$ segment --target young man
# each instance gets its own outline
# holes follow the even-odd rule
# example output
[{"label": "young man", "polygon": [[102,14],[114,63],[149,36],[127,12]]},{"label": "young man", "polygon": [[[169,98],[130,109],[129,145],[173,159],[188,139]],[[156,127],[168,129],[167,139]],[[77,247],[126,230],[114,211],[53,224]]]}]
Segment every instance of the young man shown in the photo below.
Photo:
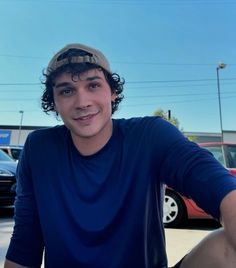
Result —
[{"label": "young man", "polygon": [[80,44],[71,44],[59,51],[50,62],[45,75],[45,90],[42,97],[42,106],[45,112],[53,111],[62,118],[64,125],[36,131],[28,136],[18,168],[17,183],[17,196],[15,204],[15,227],[6,257],[5,268],[28,267],[40,267],[45,249],[45,267],[50,268],[134,268],[167,268],[164,231],[162,220],[163,195],[163,185],[167,184],[181,193],[194,199],[202,208],[215,217],[222,220],[224,227],[214,232],[189,253],[176,267],[187,268],[231,268],[236,267],[236,180],[208,152],[189,141],[172,125],[158,117],[150,117],[115,120],[111,118],[122,98],[123,82],[117,74],[112,73],[108,62],[100,51]]}]

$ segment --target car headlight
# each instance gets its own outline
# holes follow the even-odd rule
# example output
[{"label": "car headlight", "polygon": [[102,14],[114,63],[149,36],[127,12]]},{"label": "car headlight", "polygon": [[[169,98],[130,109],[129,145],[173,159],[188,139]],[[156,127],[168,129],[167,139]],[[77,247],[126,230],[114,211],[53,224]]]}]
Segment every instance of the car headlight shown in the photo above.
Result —
[{"label": "car headlight", "polygon": [[0,168],[0,176],[9,176],[7,177],[11,176],[10,177],[14,176],[14,174],[8,170]]}]

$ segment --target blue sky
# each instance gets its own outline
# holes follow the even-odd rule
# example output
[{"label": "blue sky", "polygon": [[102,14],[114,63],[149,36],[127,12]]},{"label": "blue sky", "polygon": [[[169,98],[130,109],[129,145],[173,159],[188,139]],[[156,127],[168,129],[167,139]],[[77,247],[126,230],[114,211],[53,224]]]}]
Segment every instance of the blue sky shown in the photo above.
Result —
[{"label": "blue sky", "polygon": [[126,81],[124,92],[125,98],[114,118],[152,115],[154,111],[160,108],[166,111],[171,110],[172,115],[178,118],[181,127],[186,131],[220,132],[219,109],[217,91],[216,68],[219,62],[223,62],[227,64],[226,68],[219,71],[220,81],[223,126],[224,130],[236,130],[236,0],[158,0],[154,1],[144,0],[80,0],[74,1],[18,0],[0,0],[0,125],[19,125],[21,115],[19,111],[24,110],[23,125],[51,126],[60,123],[51,115],[45,115],[40,108],[40,97],[42,93],[40,82],[42,78],[42,72],[53,54],[68,43],[79,42],[98,48],[103,51],[109,60],[113,71],[119,73]]}]

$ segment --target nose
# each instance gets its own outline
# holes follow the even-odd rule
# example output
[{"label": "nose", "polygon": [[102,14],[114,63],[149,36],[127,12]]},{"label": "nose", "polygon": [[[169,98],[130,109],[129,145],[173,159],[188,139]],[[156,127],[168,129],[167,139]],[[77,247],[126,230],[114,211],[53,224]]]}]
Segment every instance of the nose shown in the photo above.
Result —
[{"label": "nose", "polygon": [[75,108],[77,109],[81,109],[91,106],[91,99],[89,93],[85,90],[81,88],[79,90],[78,89],[76,93],[75,104]]}]

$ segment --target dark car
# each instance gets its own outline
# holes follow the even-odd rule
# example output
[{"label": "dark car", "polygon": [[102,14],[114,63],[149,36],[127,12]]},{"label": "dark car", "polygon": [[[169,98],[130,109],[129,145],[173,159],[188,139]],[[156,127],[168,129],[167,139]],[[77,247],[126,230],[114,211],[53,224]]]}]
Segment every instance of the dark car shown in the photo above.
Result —
[{"label": "dark car", "polygon": [[18,146],[8,145],[9,146],[4,145],[0,145],[0,149],[2,150],[15,160],[19,160],[19,158],[23,148],[22,146]]},{"label": "dark car", "polygon": [[13,159],[0,149],[0,206],[11,206],[14,204],[16,185],[16,176],[15,178],[17,164]]},{"label": "dark car", "polygon": [[[211,216],[207,214],[200,208],[196,204],[193,200],[185,197],[175,191],[171,188],[167,187],[166,190],[164,204],[164,212],[163,221],[166,227],[175,227],[179,225],[185,221],[183,220],[197,218],[202,219],[207,218],[211,218]],[[236,144],[230,143],[219,143],[213,142],[211,143],[200,143],[199,145],[205,148],[210,151],[217,160],[225,167],[229,170],[229,172],[236,176]]]}]

